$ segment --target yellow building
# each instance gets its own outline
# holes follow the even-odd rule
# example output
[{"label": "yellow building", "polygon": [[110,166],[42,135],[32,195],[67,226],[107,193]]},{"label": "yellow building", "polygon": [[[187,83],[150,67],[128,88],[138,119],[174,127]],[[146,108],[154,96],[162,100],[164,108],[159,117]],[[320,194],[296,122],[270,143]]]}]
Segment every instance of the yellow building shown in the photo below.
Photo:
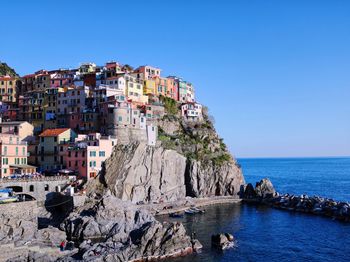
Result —
[{"label": "yellow building", "polygon": [[156,84],[155,80],[151,79],[153,80],[145,80],[144,82],[144,86],[143,91],[145,95],[152,94],[152,95],[156,95]]},{"label": "yellow building", "polygon": [[148,103],[148,96],[144,95],[144,88],[142,82],[142,81],[136,79],[136,78],[129,75],[127,75],[125,76],[126,82],[126,90],[125,94],[128,98],[129,99],[136,103],[144,104]]},{"label": "yellow building", "polygon": [[6,76],[0,76],[0,101],[5,102],[16,102],[16,82],[18,79],[14,78],[16,77]]}]

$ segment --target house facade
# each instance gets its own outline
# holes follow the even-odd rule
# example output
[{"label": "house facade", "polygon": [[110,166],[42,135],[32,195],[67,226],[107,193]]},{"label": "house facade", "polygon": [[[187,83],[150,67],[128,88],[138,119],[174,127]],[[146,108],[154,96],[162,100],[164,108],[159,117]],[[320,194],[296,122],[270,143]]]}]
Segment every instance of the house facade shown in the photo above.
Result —
[{"label": "house facade", "polygon": [[49,172],[56,172],[60,169],[65,168],[66,164],[64,160],[65,148],[69,143],[73,141],[77,135],[72,129],[68,128],[57,128],[55,129],[47,129],[42,132],[39,136],[39,141],[38,148],[40,157],[38,161],[42,171]]},{"label": "house facade", "polygon": [[87,180],[91,179],[97,176],[102,169],[102,165],[107,158],[109,158],[113,151],[114,147],[117,143],[116,137],[110,136],[103,136],[99,133],[93,133],[95,134],[82,135],[78,135],[73,145],[69,146],[66,156],[67,169],[74,171],[78,174],[78,176]]},{"label": "house facade", "polygon": [[37,169],[33,166],[28,165],[27,160],[28,155],[27,148],[27,142],[20,139],[20,136],[12,134],[5,134],[1,133],[0,136],[0,178],[8,177],[14,174],[19,174],[34,173]]}]

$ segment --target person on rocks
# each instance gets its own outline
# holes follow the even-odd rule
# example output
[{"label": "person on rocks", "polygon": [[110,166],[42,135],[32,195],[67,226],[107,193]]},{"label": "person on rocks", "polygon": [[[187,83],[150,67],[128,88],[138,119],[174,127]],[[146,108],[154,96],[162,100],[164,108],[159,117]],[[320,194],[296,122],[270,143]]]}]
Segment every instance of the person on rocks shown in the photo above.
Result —
[{"label": "person on rocks", "polygon": [[65,249],[65,240],[63,240],[60,244],[60,251],[64,251]]}]

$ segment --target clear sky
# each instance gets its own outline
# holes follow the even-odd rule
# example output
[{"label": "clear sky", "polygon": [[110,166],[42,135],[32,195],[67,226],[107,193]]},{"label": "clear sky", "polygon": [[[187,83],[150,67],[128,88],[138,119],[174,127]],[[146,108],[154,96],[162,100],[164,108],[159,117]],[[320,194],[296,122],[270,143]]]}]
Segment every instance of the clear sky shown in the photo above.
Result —
[{"label": "clear sky", "polygon": [[16,69],[22,75],[42,68],[47,69],[77,67],[80,62],[91,61],[101,65],[107,60],[115,60],[135,66],[149,64],[163,68],[163,75],[179,75],[195,84],[198,100],[209,107],[219,133],[224,139],[235,156],[242,157],[334,156],[350,156],[350,1],[294,0],[287,1],[274,0],[191,1],[187,0],[107,1],[28,1],[2,0],[1,4],[0,59]]}]

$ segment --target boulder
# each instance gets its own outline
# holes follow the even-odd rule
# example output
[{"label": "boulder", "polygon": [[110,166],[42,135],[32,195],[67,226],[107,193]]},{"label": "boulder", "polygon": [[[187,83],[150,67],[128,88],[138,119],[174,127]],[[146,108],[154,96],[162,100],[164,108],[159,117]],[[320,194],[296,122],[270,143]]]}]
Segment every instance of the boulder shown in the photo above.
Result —
[{"label": "boulder", "polygon": [[[200,245],[197,240],[192,240],[187,234],[182,224],[178,223],[172,223],[164,225],[157,221],[148,212],[128,201],[123,201],[110,194],[106,194],[102,199],[91,203],[78,211],[73,213],[67,218],[62,226],[66,229],[66,233],[74,239],[81,241],[79,248],[83,261],[124,261],[166,257],[169,256],[176,256],[192,252],[196,248]],[[98,243],[88,240],[98,238]]]},{"label": "boulder", "polygon": [[254,199],[258,196],[257,195],[253,186],[251,183],[248,183],[244,191],[243,198],[246,199]]},{"label": "boulder", "polygon": [[234,238],[232,234],[226,233],[225,234],[221,233],[221,234],[212,235],[211,239],[212,245],[212,246],[221,250],[223,250],[234,246]]},{"label": "boulder", "polygon": [[268,178],[264,178],[259,182],[256,183],[255,192],[257,196],[257,197],[264,198],[270,198],[274,196],[276,192],[273,185],[269,179]]}]

